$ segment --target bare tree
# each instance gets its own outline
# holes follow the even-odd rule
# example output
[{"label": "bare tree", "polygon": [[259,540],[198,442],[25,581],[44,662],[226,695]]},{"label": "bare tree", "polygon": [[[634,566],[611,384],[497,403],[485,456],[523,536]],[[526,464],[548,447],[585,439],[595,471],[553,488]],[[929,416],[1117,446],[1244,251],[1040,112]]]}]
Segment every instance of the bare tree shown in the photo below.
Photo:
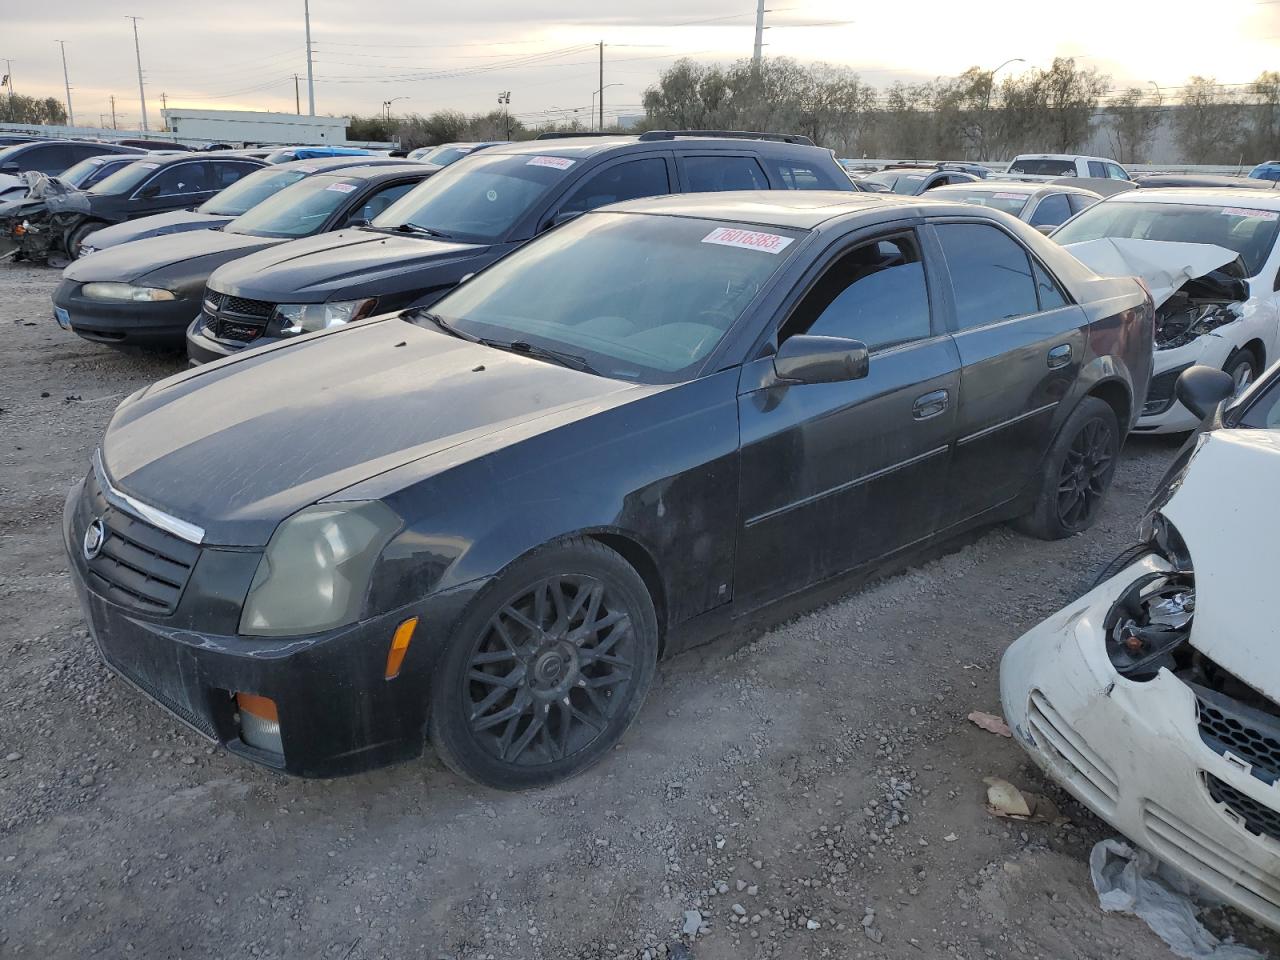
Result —
[{"label": "bare tree", "polygon": [[1249,155],[1254,159],[1261,160],[1280,157],[1280,73],[1273,71],[1264,71],[1250,86],[1248,95],[1250,103],[1247,109],[1251,126],[1248,142]]},{"label": "bare tree", "polygon": [[1232,101],[1227,89],[1211,78],[1193,76],[1185,88],[1181,104],[1175,114],[1175,131],[1179,145],[1186,159],[1192,164],[1204,164],[1216,162],[1237,162],[1241,157],[1240,148],[1243,120],[1241,106]]},{"label": "bare tree", "polygon": [[1089,140],[1092,133],[1092,120],[1100,97],[1107,87],[1108,78],[1091,68],[1079,69],[1072,58],[1055,58],[1049,70],[1040,72],[1033,82],[1041,102],[1043,113],[1041,131],[1049,149],[1059,152],[1072,152]]},{"label": "bare tree", "polygon": [[34,124],[65,124],[67,119],[65,107],[60,101],[53,97],[41,99],[22,95],[0,96],[0,122]]},{"label": "bare tree", "polygon": [[1132,87],[1112,100],[1106,109],[1108,127],[1107,132],[1113,156],[1122,163],[1138,163],[1144,159],[1161,124],[1162,97],[1158,92],[1153,99],[1141,88]]}]

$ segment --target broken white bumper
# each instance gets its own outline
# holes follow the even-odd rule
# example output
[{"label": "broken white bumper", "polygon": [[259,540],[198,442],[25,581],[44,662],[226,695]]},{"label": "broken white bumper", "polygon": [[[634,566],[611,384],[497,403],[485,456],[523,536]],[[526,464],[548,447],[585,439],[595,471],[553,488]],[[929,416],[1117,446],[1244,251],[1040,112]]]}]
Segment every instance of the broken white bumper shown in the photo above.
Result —
[{"label": "broken white bumper", "polygon": [[[1143,574],[1171,569],[1163,559],[1150,555],[1047,619],[1015,642],[1003,657],[1000,682],[1004,713],[1016,739],[1043,770],[1094,812],[1139,845],[1263,923],[1280,930],[1280,842],[1246,830],[1238,810],[1246,809],[1275,823],[1280,837],[1280,788],[1268,785],[1210,748],[1200,737],[1197,697],[1191,688],[1165,669],[1151,682],[1132,682],[1116,674],[1106,654],[1103,621],[1120,593]],[[1210,795],[1211,788],[1231,800],[1219,803]]]},{"label": "broken white bumper", "polygon": [[1200,420],[1175,398],[1174,385],[1181,372],[1191,366],[1201,364],[1223,369],[1236,346],[1232,328],[1241,326],[1238,321],[1217,331],[1206,334],[1183,346],[1171,349],[1155,351],[1154,365],[1143,410],[1134,429],[1138,432],[1151,433],[1167,433],[1188,432],[1199,426]]}]

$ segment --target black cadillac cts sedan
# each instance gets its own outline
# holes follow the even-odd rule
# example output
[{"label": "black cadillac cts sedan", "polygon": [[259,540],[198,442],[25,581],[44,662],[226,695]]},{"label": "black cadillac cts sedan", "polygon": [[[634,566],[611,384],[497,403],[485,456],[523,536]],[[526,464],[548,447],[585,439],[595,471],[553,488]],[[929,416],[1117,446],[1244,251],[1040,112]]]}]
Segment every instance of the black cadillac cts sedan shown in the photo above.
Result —
[{"label": "black cadillac cts sedan", "polygon": [[1137,281],[1098,278],[1038,232],[997,211],[921,199],[845,193],[783,192],[659,197],[602,209],[557,228],[481,273],[426,311],[375,317],[186,372],[133,395],[117,410],[87,477],[68,498],[63,530],[79,594],[102,656],[124,677],[209,739],[249,758],[304,777],[356,772],[417,755],[428,736],[452,768],[481,783],[509,790],[550,783],[582,770],[616,743],[641,706],[659,656],[677,651],[778,599],[976,524],[1012,517],[1040,537],[1068,536],[1094,521],[1151,370],[1153,307]]}]

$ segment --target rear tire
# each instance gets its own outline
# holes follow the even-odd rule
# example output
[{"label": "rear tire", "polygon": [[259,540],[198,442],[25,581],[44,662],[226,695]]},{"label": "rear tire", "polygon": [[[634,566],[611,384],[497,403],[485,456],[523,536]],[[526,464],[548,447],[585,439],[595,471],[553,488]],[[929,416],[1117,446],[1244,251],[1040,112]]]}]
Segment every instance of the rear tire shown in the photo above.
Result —
[{"label": "rear tire", "polygon": [[1097,519],[1112,481],[1120,444],[1120,431],[1114,411],[1107,403],[1096,397],[1085,397],[1068,418],[1046,455],[1039,474],[1032,509],[1014,523],[1018,529],[1037,538],[1049,540],[1066,538],[1089,528]]},{"label": "rear tire", "polygon": [[545,547],[512,564],[468,606],[444,651],[432,681],[428,728],[439,757],[460,776],[499,790],[518,790],[558,783],[584,771],[614,747],[637,714],[650,687],[656,667],[658,632],[654,605],[643,580],[619,554],[592,539],[574,539]]}]

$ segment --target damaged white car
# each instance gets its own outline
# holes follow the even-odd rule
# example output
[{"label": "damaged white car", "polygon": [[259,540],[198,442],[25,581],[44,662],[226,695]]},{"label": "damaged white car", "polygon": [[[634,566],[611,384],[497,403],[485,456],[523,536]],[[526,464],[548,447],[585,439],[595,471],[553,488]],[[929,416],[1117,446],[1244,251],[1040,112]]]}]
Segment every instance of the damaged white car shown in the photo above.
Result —
[{"label": "damaged white car", "polygon": [[1280,657],[1280,623],[1275,614],[1276,565],[1265,557],[1280,536],[1280,367],[1279,363],[1264,380],[1221,409],[1236,385],[1222,372],[1199,366],[1187,372],[1176,386],[1180,403],[1210,416],[1182,451],[1152,500],[1144,527],[1144,542],[1112,560],[1089,592],[1024,635],[1007,650],[1000,669],[1004,714],[1017,740],[1051,777],[1131,840],[1260,921],[1280,930]]},{"label": "damaged white car", "polygon": [[1280,197],[1235,189],[1189,188],[1126,192],[1107,198],[1068,221],[1052,235],[1098,273],[1141,276],[1150,285],[1157,308],[1154,370],[1136,432],[1173,433],[1194,430],[1199,420],[1174,396],[1174,385],[1181,372],[1200,363],[1228,372],[1241,392],[1280,354],[1280,248]]}]

